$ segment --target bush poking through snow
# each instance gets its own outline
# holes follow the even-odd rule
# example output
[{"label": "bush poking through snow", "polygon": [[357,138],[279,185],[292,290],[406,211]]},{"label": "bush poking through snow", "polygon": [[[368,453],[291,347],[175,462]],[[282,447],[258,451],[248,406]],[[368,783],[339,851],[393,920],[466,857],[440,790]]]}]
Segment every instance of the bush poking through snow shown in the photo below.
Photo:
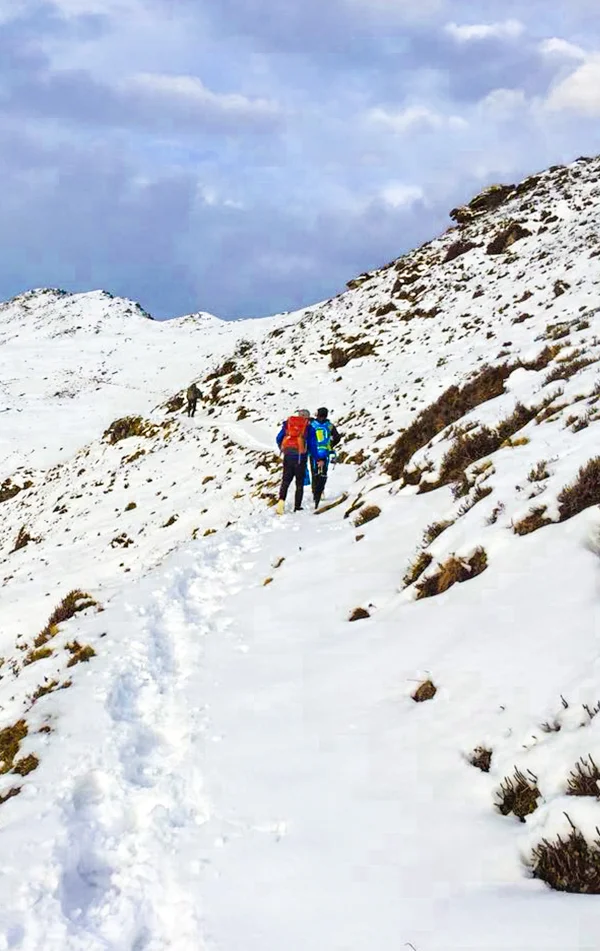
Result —
[{"label": "bush poking through snow", "polygon": [[412,699],[418,703],[427,701],[433,699],[437,692],[437,688],[432,681],[429,679],[420,684],[416,690],[412,695]]},{"label": "bush poking through snow", "polygon": [[489,772],[493,755],[492,751],[483,747],[479,747],[474,750],[469,762],[475,767],[486,773]]},{"label": "bush poking through snow", "polygon": [[422,541],[423,547],[427,547],[445,531],[449,527],[454,524],[454,520],[442,520],[429,525],[424,532]]},{"label": "bush poking through snow", "polygon": [[153,424],[139,416],[128,416],[114,420],[104,433],[103,438],[113,445],[125,439],[133,437],[142,437],[151,438],[157,434],[158,428]]},{"label": "bush poking through snow", "polygon": [[65,645],[66,649],[72,655],[66,667],[71,667],[82,662],[88,662],[92,657],[96,656],[95,650],[89,645],[82,645],[76,640]]},{"label": "bush poking through snow", "polygon": [[600,777],[600,773],[590,753],[587,759],[582,757],[571,772],[568,781],[567,795],[600,798],[600,790],[598,784]]},{"label": "bush poking through snow", "polygon": [[529,776],[525,776],[519,769],[515,767],[514,777],[505,777],[497,794],[499,798],[496,806],[502,815],[514,814],[521,822],[525,822],[525,817],[536,810],[541,794],[537,786],[537,777],[528,770]]},{"label": "bush poking through snow", "polygon": [[179,394],[170,398],[165,404],[165,409],[167,413],[174,413],[180,411],[185,405],[186,401],[183,395]]},{"label": "bush poking through snow", "polygon": [[367,505],[362,508],[354,521],[354,524],[357,528],[377,518],[381,513],[381,509],[375,505]]},{"label": "bush poking through snow", "polygon": [[71,619],[77,614],[91,607],[97,606],[98,602],[93,599],[90,595],[78,589],[74,589],[68,593],[54,610],[50,616],[46,625],[34,641],[34,646],[39,649],[58,633],[58,625]]},{"label": "bush poking through snow", "polygon": [[406,588],[415,582],[429,566],[433,560],[433,556],[428,552],[421,552],[410,566],[403,579],[403,583]]},{"label": "bush poking through snow", "polygon": [[361,607],[356,607],[351,613],[348,620],[352,622],[357,620],[366,619],[370,617],[369,611]]},{"label": "bush poking through snow", "polygon": [[7,773],[13,768],[15,759],[18,754],[22,740],[28,735],[28,728],[25,720],[21,719],[11,726],[3,728],[0,732],[0,775]]},{"label": "bush poking through snow", "polygon": [[551,523],[551,519],[545,517],[546,506],[536,506],[522,519],[512,525],[514,533],[521,536],[529,534]]},{"label": "bush poking through snow", "polygon": [[483,572],[487,567],[487,556],[483,548],[478,547],[469,559],[459,558],[453,555],[439,567],[435,573],[423,579],[417,586],[417,599],[421,599],[434,596],[443,593],[457,583],[462,583],[475,577]]},{"label": "bush poking through snow", "polygon": [[571,828],[568,838],[563,839],[559,834],[554,842],[545,839],[535,848],[532,855],[533,875],[547,884],[554,890],[581,894],[600,894],[600,840],[596,839],[590,846],[582,833],[575,827],[568,815],[565,814]]},{"label": "bush poking through snow", "polygon": [[547,462],[544,460],[540,460],[530,471],[527,477],[529,482],[544,481],[550,477],[547,467]]},{"label": "bush poking through snow", "polygon": [[14,763],[13,772],[23,777],[36,769],[39,764],[39,759],[35,754],[31,754]]},{"label": "bush poking through snow", "polygon": [[486,250],[488,255],[496,255],[504,253],[513,244],[517,241],[529,236],[533,233],[516,221],[509,221],[495,236],[488,245]]},{"label": "bush poking through snow", "polygon": [[20,529],[17,535],[12,552],[15,552],[27,546],[30,542],[36,540],[29,533],[25,525],[23,525]]},{"label": "bush poking through snow", "polygon": [[573,484],[564,488],[558,495],[559,509],[559,521],[564,521],[576,515],[590,506],[600,504],[600,457],[596,457],[589,460],[587,464],[580,468],[577,478]]}]

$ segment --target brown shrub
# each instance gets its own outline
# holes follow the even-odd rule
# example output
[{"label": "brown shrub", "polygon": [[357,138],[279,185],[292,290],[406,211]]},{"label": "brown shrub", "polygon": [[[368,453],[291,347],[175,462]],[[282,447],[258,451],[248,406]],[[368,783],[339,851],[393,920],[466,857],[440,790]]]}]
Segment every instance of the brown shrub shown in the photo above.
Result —
[{"label": "brown shrub", "polygon": [[557,364],[544,379],[544,385],[560,380],[564,380],[570,378],[582,369],[596,363],[597,359],[587,358],[580,358],[561,362]]},{"label": "brown shrub", "polygon": [[600,840],[596,839],[590,846],[582,833],[575,827],[567,814],[567,818],[572,830],[565,841],[559,834],[554,842],[545,839],[535,848],[532,855],[533,876],[542,880],[555,890],[583,894],[600,894]]},{"label": "brown shrub", "polygon": [[103,437],[109,444],[113,445],[125,439],[133,437],[140,437],[151,438],[157,434],[158,428],[153,424],[139,416],[127,416],[113,421],[109,427],[104,431]]},{"label": "brown shrub", "polygon": [[7,773],[13,768],[15,758],[19,751],[22,740],[27,736],[28,728],[25,720],[21,719],[11,726],[5,728],[0,731],[0,775]]},{"label": "brown shrub", "polygon": [[331,352],[329,365],[331,369],[338,369],[343,367],[352,360],[371,355],[375,352],[375,345],[369,341],[362,341],[364,342],[354,344],[346,350],[339,347],[334,347]]},{"label": "brown shrub", "polygon": [[594,457],[584,466],[580,468],[577,478],[572,485],[564,487],[558,496],[559,508],[559,521],[564,521],[574,516],[590,506],[600,504],[600,457]]},{"label": "brown shrub", "polygon": [[24,777],[36,769],[39,764],[39,759],[35,754],[31,754],[14,763],[13,772]]},{"label": "brown shrub", "polygon": [[58,633],[58,625],[69,620],[79,613],[90,607],[97,606],[98,602],[88,594],[78,589],[74,589],[67,594],[51,614],[45,627],[35,639],[33,644],[37,648],[42,647],[44,644]]},{"label": "brown shrub", "polygon": [[511,221],[497,233],[493,239],[488,245],[486,250],[488,255],[497,255],[503,253],[513,244],[517,241],[529,236],[532,234],[529,230],[525,228],[517,221]]},{"label": "brown shrub", "polygon": [[426,529],[423,535],[422,543],[424,547],[427,547],[449,527],[454,524],[454,520],[439,520],[441,521],[430,524]]},{"label": "brown shrub", "polygon": [[365,619],[370,617],[369,611],[361,607],[356,607],[351,613],[348,619],[350,622],[356,621],[361,619]]},{"label": "brown shrub", "polygon": [[360,509],[359,513],[354,521],[354,526],[358,528],[367,523],[377,518],[381,513],[381,509],[375,505],[365,505]]},{"label": "brown shrub", "polygon": [[403,579],[403,583],[406,588],[416,581],[433,561],[433,556],[427,552],[421,552],[410,566]]},{"label": "brown shrub", "polygon": [[442,263],[448,263],[452,261],[476,247],[475,243],[466,239],[460,239],[453,243],[448,249]]},{"label": "brown shrub", "polygon": [[477,768],[484,772],[489,772],[493,754],[491,750],[482,747],[478,747],[474,751],[470,758],[470,763]]},{"label": "brown shrub", "polygon": [[590,753],[587,759],[581,758],[569,775],[567,793],[567,795],[591,797],[600,798],[600,790],[598,784],[600,777],[600,773]]},{"label": "brown shrub", "polygon": [[513,524],[512,528],[515,534],[522,536],[529,534],[549,524],[553,521],[545,516],[546,505],[535,507],[521,520]]},{"label": "brown shrub", "polygon": [[66,648],[72,655],[66,667],[71,667],[82,662],[88,662],[92,657],[96,656],[95,650],[89,645],[82,645],[76,640],[65,645]]},{"label": "brown shrub", "polygon": [[182,409],[185,404],[185,399],[183,395],[178,394],[170,398],[165,404],[165,409],[167,413],[173,413],[177,412]]},{"label": "brown shrub", "polygon": [[[228,376],[234,373],[237,368],[234,360],[229,359],[223,363],[220,367],[210,373],[204,378],[204,382],[208,382],[212,380],[215,380],[223,376]],[[276,331],[272,331],[272,336],[275,336]]]},{"label": "brown shrub", "polygon": [[419,686],[411,698],[416,702],[424,702],[433,699],[437,692],[437,688],[430,679],[428,679],[419,685]]},{"label": "brown shrub", "polygon": [[443,593],[457,583],[462,583],[475,577],[483,572],[487,567],[487,557],[483,548],[478,547],[469,559],[460,559],[453,555],[439,567],[438,571],[424,579],[417,586],[417,599],[421,599],[434,596]]},{"label": "brown shrub", "polygon": [[28,480],[21,486],[12,482],[11,478],[7,478],[0,486],[0,503],[5,502],[13,498],[22,491],[29,488],[34,484]]},{"label": "brown shrub", "polygon": [[20,529],[15,540],[14,546],[11,552],[15,552],[27,546],[30,542],[36,540],[29,533],[25,525],[23,525]]},{"label": "brown shrub", "polygon": [[508,815],[512,813],[524,822],[526,816],[537,810],[537,801],[541,794],[537,786],[537,777],[528,770],[529,777],[525,776],[519,769],[515,767],[514,777],[505,777],[497,794],[499,798],[496,805],[502,815]]},{"label": "brown shrub", "polygon": [[529,482],[544,481],[550,477],[547,467],[547,462],[544,460],[540,460],[530,471],[527,477]]}]

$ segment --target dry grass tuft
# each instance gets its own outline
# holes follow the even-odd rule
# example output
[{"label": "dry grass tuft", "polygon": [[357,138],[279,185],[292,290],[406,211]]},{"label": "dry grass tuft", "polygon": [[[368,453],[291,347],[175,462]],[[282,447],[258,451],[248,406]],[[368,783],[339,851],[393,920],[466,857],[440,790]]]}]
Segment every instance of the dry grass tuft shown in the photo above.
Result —
[{"label": "dry grass tuft", "polygon": [[427,527],[423,535],[422,543],[424,547],[427,547],[436,539],[448,528],[454,524],[454,520],[441,520],[438,522],[434,522]]},{"label": "dry grass tuft", "polygon": [[512,528],[514,533],[520,536],[524,536],[552,523],[552,520],[544,516],[548,507],[544,506],[535,507],[521,520],[513,524]]},{"label": "dry grass tuft", "polygon": [[82,662],[88,662],[92,657],[96,656],[95,650],[89,645],[82,645],[77,640],[66,644],[65,647],[72,655],[66,667],[71,667]]},{"label": "dry grass tuft", "polygon": [[417,599],[422,599],[443,593],[448,590],[456,583],[462,583],[475,577],[483,572],[487,567],[487,556],[484,549],[480,547],[467,559],[461,559],[453,555],[439,567],[438,571],[422,580],[417,586]]},{"label": "dry grass tuft", "polygon": [[559,508],[559,521],[564,521],[576,515],[590,506],[600,504],[600,457],[594,457],[584,466],[580,468],[576,479],[573,484],[562,489],[558,496]]},{"label": "dry grass tuft", "polygon": [[143,437],[150,438],[154,436],[158,433],[158,427],[139,416],[129,416],[115,420],[105,431],[102,437],[112,445],[113,445],[125,439],[133,437]]},{"label": "dry grass tuft", "polygon": [[600,777],[600,773],[590,753],[587,760],[582,757],[571,772],[568,781],[567,795],[600,798],[600,790],[598,784]]},{"label": "dry grass tuft", "polygon": [[433,556],[428,552],[421,552],[410,566],[403,579],[403,583],[406,588],[415,582],[429,566],[433,560]]},{"label": "dry grass tuft", "polygon": [[88,594],[78,589],[74,589],[68,593],[54,610],[50,616],[46,625],[34,641],[34,646],[39,649],[58,633],[58,625],[72,618],[77,614],[91,607],[97,606],[99,603]]},{"label": "dry grass tuft", "polygon": [[550,474],[547,467],[547,462],[544,460],[540,460],[530,471],[527,477],[529,482],[543,481],[549,478]]},{"label": "dry grass tuft", "polygon": [[582,894],[600,894],[600,840],[596,839],[590,846],[582,833],[577,829],[567,814],[571,830],[567,839],[563,839],[559,834],[553,843],[545,839],[535,848],[532,855],[533,876],[546,882],[553,890]]},{"label": "dry grass tuft", "polygon": [[424,702],[433,699],[437,692],[437,688],[432,681],[429,679],[421,683],[411,698],[416,702]]},{"label": "dry grass tuft", "polygon": [[24,777],[36,769],[39,764],[39,759],[35,754],[31,754],[17,761],[13,768],[13,772]]},{"label": "dry grass tuft", "polygon": [[0,775],[7,773],[12,769],[22,741],[28,735],[28,728],[25,720],[21,719],[11,726],[5,728],[0,731]]},{"label": "dry grass tuft", "polygon": [[470,758],[470,763],[475,767],[486,773],[490,770],[493,752],[485,747],[477,747],[474,751]]},{"label": "dry grass tuft", "polygon": [[514,777],[505,777],[497,794],[500,800],[495,804],[502,815],[513,814],[523,822],[526,816],[534,812],[537,808],[537,801],[541,795],[537,785],[537,777],[528,770],[529,776],[525,776],[519,769],[515,767]]},{"label": "dry grass tuft", "polygon": [[348,619],[351,622],[363,619],[366,619],[370,617],[369,611],[361,607],[356,607],[351,613]]},{"label": "dry grass tuft", "polygon": [[367,505],[362,507],[358,515],[354,521],[354,526],[358,528],[367,523],[377,518],[381,513],[381,509],[375,505]]}]

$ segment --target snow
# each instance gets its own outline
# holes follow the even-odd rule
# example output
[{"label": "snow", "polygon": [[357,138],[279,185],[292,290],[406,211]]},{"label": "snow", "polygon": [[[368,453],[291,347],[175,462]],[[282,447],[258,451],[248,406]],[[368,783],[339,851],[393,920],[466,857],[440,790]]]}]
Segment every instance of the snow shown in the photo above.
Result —
[{"label": "snow", "polygon": [[[0,307],[0,479],[26,488],[0,505],[0,731],[25,718],[28,729],[17,758],[35,754],[40,764],[23,778],[12,770],[0,775],[0,798],[16,787],[20,792],[0,805],[0,949],[28,951],[381,951],[412,946],[417,951],[575,951],[596,947],[594,898],[555,892],[531,875],[531,853],[541,840],[569,831],[565,813],[592,840],[600,820],[598,799],[566,796],[568,775],[581,757],[598,755],[600,717],[589,716],[599,702],[598,507],[558,524],[558,494],[597,453],[599,340],[597,333],[596,205],[591,204],[600,170],[597,160],[542,175],[534,200],[530,193],[474,221],[464,231],[478,246],[446,265],[440,262],[457,235],[452,231],[399,262],[417,273],[418,301],[391,294],[401,272],[393,262],[338,298],[294,314],[229,323],[201,313],[158,324],[131,303],[97,292],[83,296],[34,291]],[[498,424],[520,403],[537,407],[552,393],[556,412],[521,428],[510,443],[469,467],[470,492],[456,499],[448,485],[426,493],[390,480],[381,458],[403,429],[451,384],[463,384],[486,363],[530,362],[554,341],[563,345],[542,371],[515,367],[501,395],[480,405],[421,447],[410,462],[432,483],[459,427]],[[326,501],[348,500],[315,517],[310,509],[277,519],[269,505],[280,476],[273,440],[281,420],[298,406],[325,404],[343,434],[344,462],[331,471]],[[425,529],[442,519],[454,522],[425,548],[432,556],[425,579],[453,554],[464,559],[483,546],[489,564],[483,574],[424,600],[402,578],[422,549]],[[537,777],[539,807],[522,822],[495,809],[498,789],[516,767]],[[25,664],[53,608],[75,587],[99,602],[63,623],[47,643],[51,655]],[[511,214],[535,232],[498,258],[485,255],[486,242]],[[103,433],[114,418],[140,413],[155,429],[111,445]],[[165,404],[197,379],[205,396],[193,420]],[[333,371],[328,365],[332,346],[348,348],[367,339],[376,351]],[[520,538],[512,526],[540,504],[555,523]],[[592,362],[564,381],[545,382],[549,372],[578,352]],[[347,509],[359,500],[380,507],[380,516],[359,527]],[[415,704],[411,694],[428,677],[438,688],[433,700]],[[488,774],[469,763],[480,746],[494,751]],[[89,661],[71,665],[75,641],[96,651]],[[349,624],[349,614],[360,605],[371,617]],[[23,525],[32,540],[13,551]],[[559,277],[571,286],[558,297],[552,288]],[[543,460],[548,478],[528,478]],[[560,218],[538,234],[551,211]],[[376,314],[392,297],[397,310]]]}]

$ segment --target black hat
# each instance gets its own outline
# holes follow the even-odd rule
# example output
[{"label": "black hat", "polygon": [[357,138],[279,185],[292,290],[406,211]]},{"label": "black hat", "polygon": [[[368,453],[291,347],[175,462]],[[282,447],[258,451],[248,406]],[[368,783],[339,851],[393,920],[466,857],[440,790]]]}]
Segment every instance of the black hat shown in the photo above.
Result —
[{"label": "black hat", "polygon": [[316,418],[319,420],[326,420],[328,415],[328,409],[324,407],[322,407],[317,409]]}]

